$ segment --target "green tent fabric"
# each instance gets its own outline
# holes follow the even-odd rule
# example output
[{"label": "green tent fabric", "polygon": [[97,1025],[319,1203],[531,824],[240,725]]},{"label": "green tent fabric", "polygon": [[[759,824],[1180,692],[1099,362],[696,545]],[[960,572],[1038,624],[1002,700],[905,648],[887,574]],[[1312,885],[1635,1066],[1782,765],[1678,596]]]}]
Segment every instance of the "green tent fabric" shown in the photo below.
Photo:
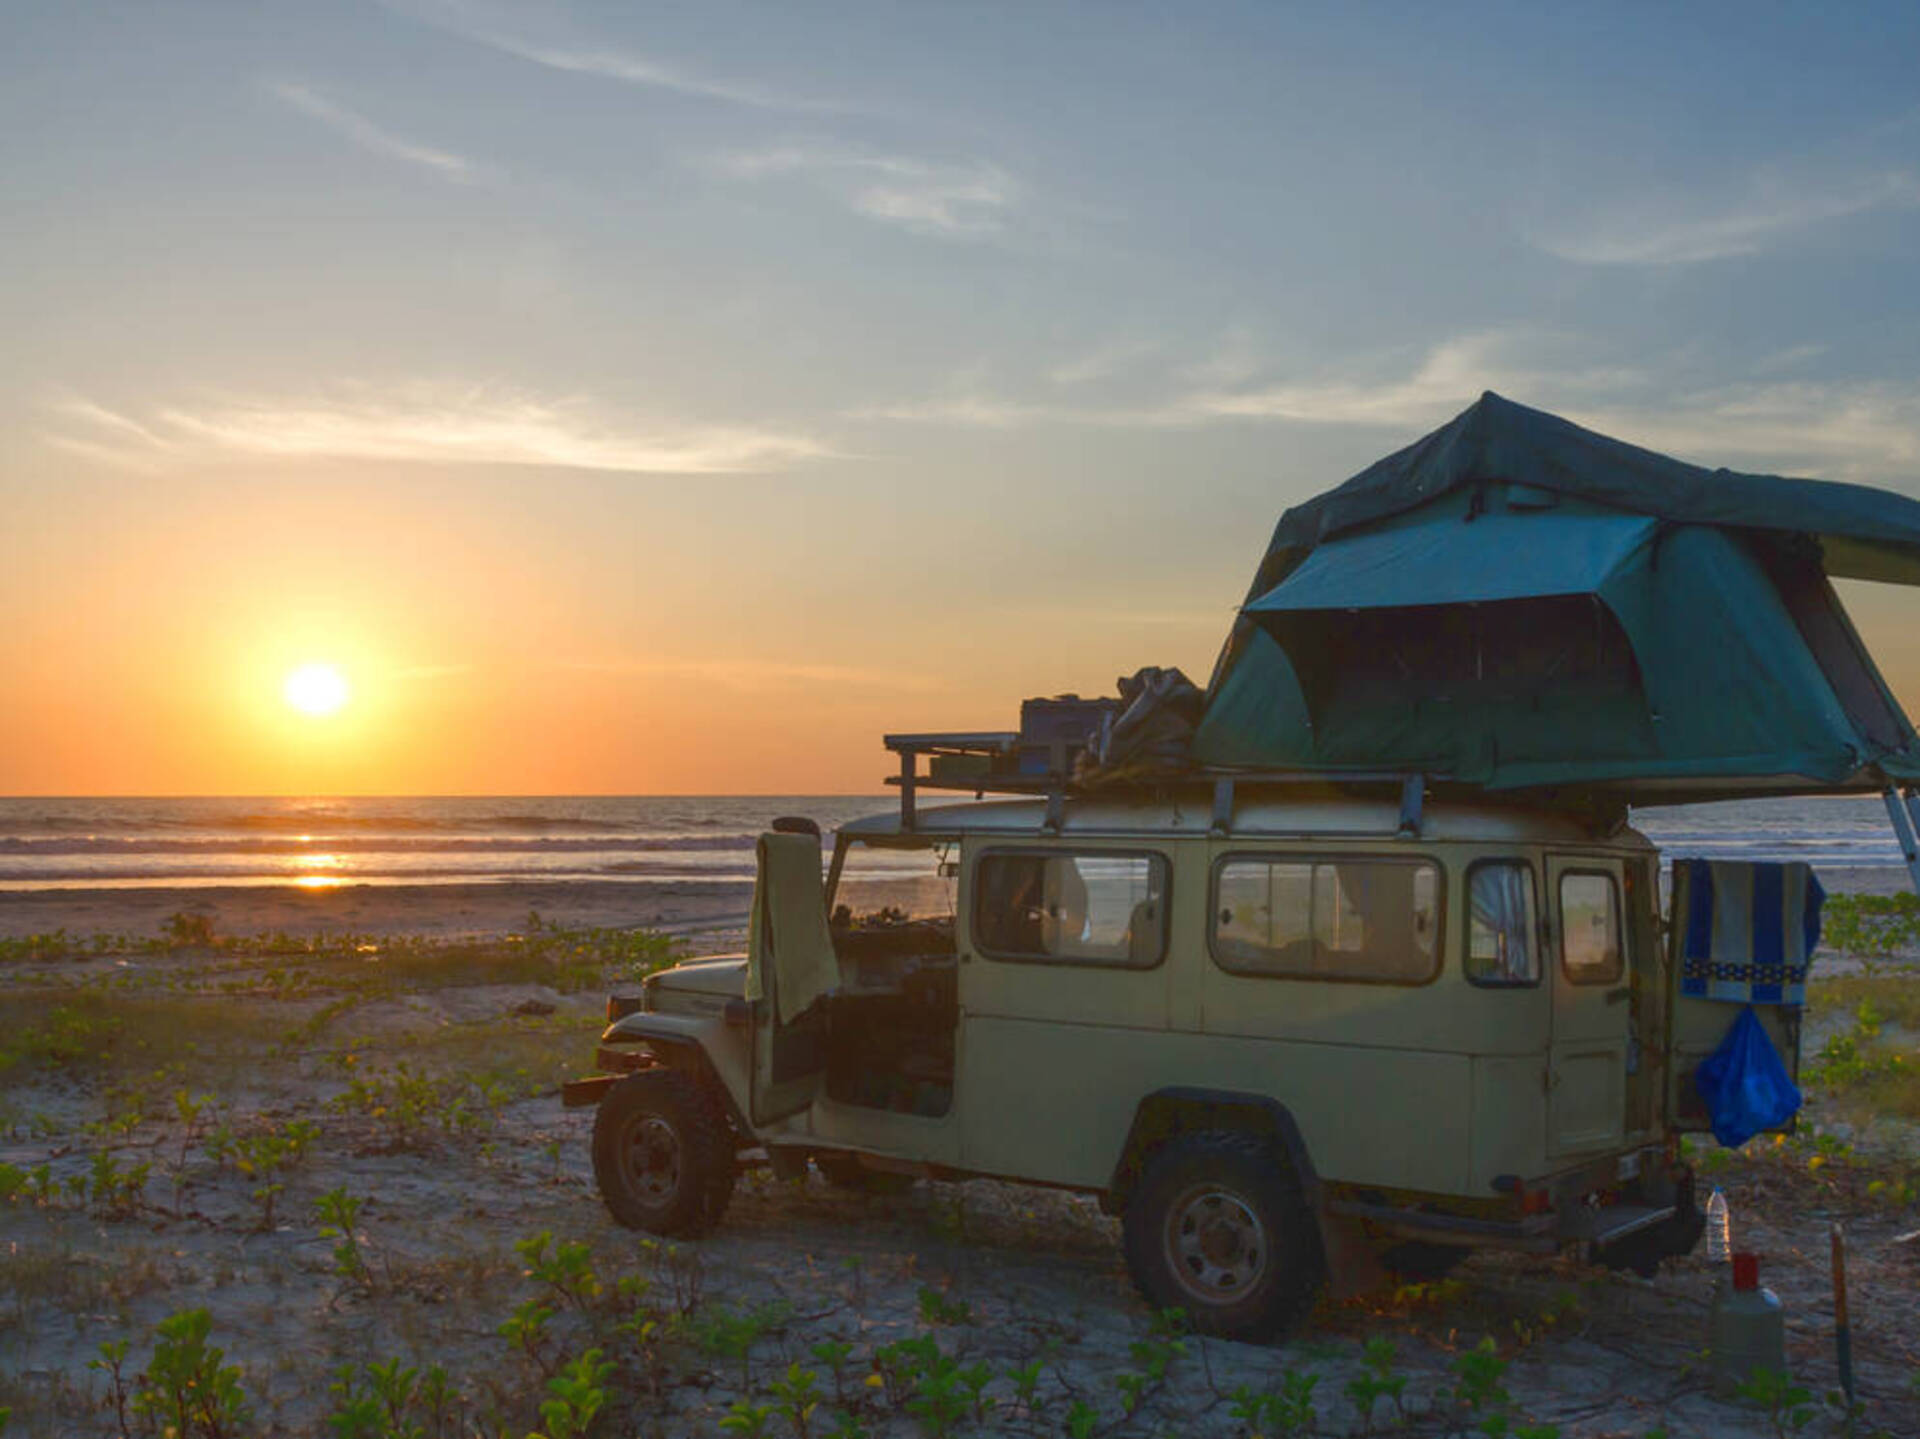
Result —
[{"label": "green tent fabric", "polygon": [[1496,514],[1479,517],[1476,523],[1427,524],[1390,527],[1334,540],[1312,551],[1284,583],[1243,607],[1248,615],[1326,609],[1407,607],[1496,601],[1593,592],[1655,537],[1658,521],[1636,516]]},{"label": "green tent fabric", "polygon": [[1284,516],[1215,674],[1192,754],[1204,766],[1358,774],[1421,771],[1442,782],[1492,789],[1588,789],[1637,803],[1877,786],[1883,777],[1920,778],[1914,733],[1852,630],[1826,576],[1839,572],[1920,583],[1920,503],[1863,487],[1706,471],[1614,441],[1490,395],[1443,429]]}]

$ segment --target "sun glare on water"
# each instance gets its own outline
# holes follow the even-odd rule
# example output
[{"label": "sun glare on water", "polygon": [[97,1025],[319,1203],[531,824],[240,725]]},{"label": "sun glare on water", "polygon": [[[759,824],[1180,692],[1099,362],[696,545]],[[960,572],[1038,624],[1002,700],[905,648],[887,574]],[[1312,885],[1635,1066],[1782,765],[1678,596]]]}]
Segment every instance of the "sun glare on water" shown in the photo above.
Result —
[{"label": "sun glare on water", "polygon": [[307,715],[326,716],[335,713],[347,704],[351,696],[346,679],[338,669],[329,664],[313,663],[301,666],[288,674],[283,684],[283,696],[291,707]]}]

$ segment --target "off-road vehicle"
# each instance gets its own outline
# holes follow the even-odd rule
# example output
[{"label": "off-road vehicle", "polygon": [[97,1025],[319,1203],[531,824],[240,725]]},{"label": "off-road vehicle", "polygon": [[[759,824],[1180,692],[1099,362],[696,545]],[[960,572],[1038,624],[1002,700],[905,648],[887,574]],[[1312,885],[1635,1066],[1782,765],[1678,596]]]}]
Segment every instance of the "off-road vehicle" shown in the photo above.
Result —
[{"label": "off-road vehicle", "polygon": [[[592,1157],[601,1195],[618,1222],[666,1235],[699,1235],[719,1222],[743,1162],[873,1187],[982,1176],[1088,1192],[1121,1219],[1129,1270],[1152,1305],[1183,1308],[1201,1331],[1241,1337],[1271,1336],[1303,1314],[1325,1281],[1350,1292],[1380,1281],[1380,1264],[1434,1268],[1479,1246],[1546,1254],[1571,1246],[1644,1270],[1693,1246],[1701,1226],[1678,1135],[1706,1125],[1692,1071],[1728,1030],[1735,1007],[1680,996],[1654,846],[1632,828],[1590,824],[1565,811],[1450,801],[1326,784],[1198,783],[1094,795],[1036,783],[1034,796],[918,809],[916,755],[952,773],[1016,736],[890,737],[903,759],[902,808],[839,829],[829,859],[810,820],[779,820],[758,841],[758,876],[746,955],[690,960],[648,977],[640,995],[611,998],[595,1076],[566,1086],[568,1104],[598,1104]],[[839,903],[849,865],[874,852],[922,854],[953,889],[944,912],[857,918]],[[1761,1018],[1790,1067],[1798,1062],[1797,1010],[1762,1006]]]}]

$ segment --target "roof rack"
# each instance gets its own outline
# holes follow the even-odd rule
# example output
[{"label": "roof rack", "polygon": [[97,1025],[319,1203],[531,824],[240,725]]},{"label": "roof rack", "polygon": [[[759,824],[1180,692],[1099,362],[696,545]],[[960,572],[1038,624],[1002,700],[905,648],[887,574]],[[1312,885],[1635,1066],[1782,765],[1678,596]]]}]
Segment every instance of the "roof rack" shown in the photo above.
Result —
[{"label": "roof rack", "polygon": [[[1047,804],[1043,832],[1057,833],[1063,823],[1066,795],[1088,791],[1073,781],[1071,760],[1081,747],[1055,737],[1045,747],[1045,768],[1030,767],[1037,748],[1014,731],[910,733],[883,735],[884,748],[900,756],[900,772],[885,781],[901,791],[901,829],[911,833],[917,826],[916,802],[919,789],[972,792],[977,798],[992,793],[1045,798]],[[1412,839],[1420,834],[1429,775],[1419,772],[1375,771],[1235,770],[1197,767],[1183,774],[1117,782],[1102,788],[1155,787],[1172,781],[1213,786],[1211,832],[1223,836],[1231,831],[1237,785],[1362,784],[1399,787],[1400,807],[1395,834]],[[925,773],[918,766],[922,755],[929,757]]]}]

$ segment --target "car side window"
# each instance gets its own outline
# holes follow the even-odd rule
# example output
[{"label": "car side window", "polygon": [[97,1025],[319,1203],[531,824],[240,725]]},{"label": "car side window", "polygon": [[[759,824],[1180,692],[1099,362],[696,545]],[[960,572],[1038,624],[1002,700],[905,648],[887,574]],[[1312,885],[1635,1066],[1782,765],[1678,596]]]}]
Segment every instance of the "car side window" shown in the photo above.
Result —
[{"label": "car side window", "polygon": [[1468,942],[1464,970],[1470,982],[1485,987],[1520,987],[1537,985],[1540,979],[1539,930],[1533,866],[1521,860],[1497,860],[1476,862],[1468,873]]},{"label": "car side window", "polygon": [[1604,872],[1571,871],[1562,873],[1559,886],[1561,963],[1568,977],[1574,984],[1591,985],[1618,983],[1624,972],[1618,887],[1612,875]]},{"label": "car side window", "polygon": [[1167,861],[1160,855],[1090,852],[1000,851],[982,855],[976,870],[973,928],[976,944],[992,958],[1112,967],[1152,968],[1165,956]]},{"label": "car side window", "polygon": [[1439,965],[1440,868],[1432,862],[1394,859],[1276,859],[1242,856],[1225,858],[1216,868],[1211,948],[1219,965],[1230,972],[1249,975],[1420,984],[1432,979]]}]

